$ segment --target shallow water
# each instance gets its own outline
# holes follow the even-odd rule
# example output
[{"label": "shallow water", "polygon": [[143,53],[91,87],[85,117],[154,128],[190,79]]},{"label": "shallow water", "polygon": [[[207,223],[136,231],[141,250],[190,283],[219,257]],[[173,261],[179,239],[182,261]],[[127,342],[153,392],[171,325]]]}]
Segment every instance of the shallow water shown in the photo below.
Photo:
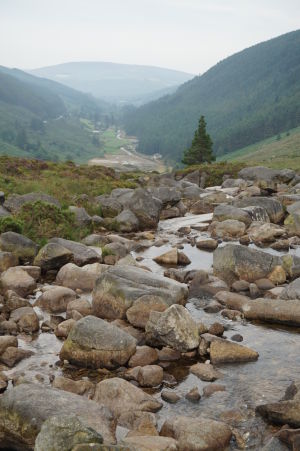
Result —
[{"label": "shallow water", "polygon": [[[216,393],[208,398],[202,397],[199,403],[193,404],[183,397],[192,388],[197,386],[202,394],[203,387],[209,384],[190,374],[188,370],[191,361],[177,362],[165,370],[174,375],[179,383],[174,389],[183,398],[175,405],[163,402],[163,407],[157,415],[159,425],[173,413],[194,416],[202,415],[213,418],[225,420],[240,432],[247,449],[259,450],[276,429],[266,424],[260,417],[255,415],[254,409],[258,404],[279,400],[290,383],[300,376],[300,329],[296,329],[244,322],[235,322],[225,319],[219,314],[206,314],[200,306],[200,302],[195,301],[186,306],[194,318],[202,321],[206,324],[211,324],[217,321],[222,322],[227,329],[224,335],[229,338],[235,333],[239,333],[245,338],[242,343],[258,351],[260,355],[258,361],[245,364],[231,365],[219,365],[218,368],[224,373],[224,377],[215,383],[226,385],[226,391]],[[19,346],[35,351],[35,355],[21,362],[7,373],[11,375],[23,374],[29,379],[36,378],[48,386],[55,375],[63,375],[77,379],[88,377],[95,382],[104,378],[100,371],[77,370],[73,367],[60,368],[58,355],[63,343],[54,334],[41,333],[35,337],[31,338],[27,336],[19,337]],[[170,242],[160,247],[152,247],[135,254],[144,258],[141,264],[148,266],[154,272],[163,274],[164,268],[153,262],[152,258],[163,253],[182,241],[183,237],[176,234],[178,228],[184,225],[197,225],[210,220],[211,215],[192,216],[161,222],[156,239],[166,238]],[[185,243],[183,250],[192,262],[184,269],[212,269],[212,253],[202,251]],[[193,229],[192,234],[196,237],[204,237],[208,234]],[[38,308],[38,313],[43,315],[46,320],[48,316]],[[154,396],[160,399],[160,393],[155,391]],[[233,441],[231,449],[238,449]],[[278,253],[270,249],[264,250],[268,252]]]}]

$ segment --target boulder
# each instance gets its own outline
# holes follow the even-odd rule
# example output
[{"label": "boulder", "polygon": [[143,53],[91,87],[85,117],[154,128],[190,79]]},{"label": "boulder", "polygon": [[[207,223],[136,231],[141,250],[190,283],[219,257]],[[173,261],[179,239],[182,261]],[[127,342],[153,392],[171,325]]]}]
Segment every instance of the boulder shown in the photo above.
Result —
[{"label": "boulder", "polygon": [[287,207],[287,210],[289,214],[287,218],[285,219],[284,223],[290,234],[294,234],[298,236],[300,236],[300,201],[299,201],[292,204]]},{"label": "boulder", "polygon": [[102,273],[107,270],[108,266],[103,264],[97,263],[85,265],[82,268],[72,263],[68,263],[61,268],[57,275],[56,279],[56,283],[63,286],[74,290],[79,289],[83,291],[89,291],[93,290],[96,281]]},{"label": "boulder", "polygon": [[[128,366],[131,367],[143,366],[150,365],[154,363],[158,360],[158,354],[156,350],[148,346],[137,346],[135,354],[131,357],[128,363]],[[0,352],[1,350],[1,336],[0,338]]]},{"label": "boulder", "polygon": [[218,241],[214,239],[202,239],[195,242],[198,249],[206,251],[214,251],[218,246]]},{"label": "boulder", "polygon": [[4,203],[4,207],[8,210],[13,213],[17,213],[21,209],[24,204],[29,203],[33,203],[39,201],[45,202],[49,204],[55,205],[60,208],[61,206],[58,200],[51,196],[43,193],[32,192],[34,193],[28,193],[23,195],[13,194],[8,196]]},{"label": "boulder", "polygon": [[272,299],[261,298],[250,301],[242,306],[242,311],[246,319],[253,320],[258,320],[262,321],[299,327],[300,323],[300,299],[292,300]]},{"label": "boulder", "polygon": [[229,220],[227,219],[236,220],[242,222],[248,227],[251,223],[251,218],[248,212],[240,208],[235,207],[231,205],[218,205],[214,210],[213,216],[212,220],[221,222],[222,221]]},{"label": "boulder", "polygon": [[130,210],[129,209],[125,209],[120,214],[116,216],[114,220],[116,225],[117,230],[121,232],[122,233],[132,232],[136,232],[138,230],[139,226],[139,221],[135,214]]},{"label": "boulder", "polygon": [[233,363],[248,362],[257,360],[259,356],[257,352],[249,348],[227,340],[223,339],[218,339],[211,342],[209,351],[210,355],[211,362],[214,364],[227,363]]},{"label": "boulder", "polygon": [[86,299],[82,298],[78,298],[80,299],[75,299],[70,301],[67,305],[66,316],[67,318],[71,318],[74,311],[78,312],[83,316],[87,316],[92,314],[92,310],[90,302]]},{"label": "boulder", "polygon": [[125,364],[136,351],[136,340],[130,335],[119,328],[99,318],[92,316],[87,316],[78,321],[71,330],[60,352],[60,360],[66,360],[75,365],[88,368],[115,368]]},{"label": "boulder", "polygon": [[126,311],[126,315],[127,319],[133,326],[141,328],[145,328],[150,316],[150,312],[153,311],[163,312],[170,306],[162,297],[155,295],[143,295],[135,301],[131,307]]},{"label": "boulder", "polygon": [[149,320],[146,325],[145,332],[146,330],[146,341],[150,344],[166,345],[182,352],[186,352],[197,348],[199,341],[199,334],[198,327],[185,307],[180,305],[174,304],[162,313],[153,311],[150,314]]},{"label": "boulder", "polygon": [[7,347],[0,357],[0,359],[1,363],[2,363],[10,368],[11,368],[25,358],[27,358],[34,354],[32,351],[21,349],[13,346],[11,347]]},{"label": "boulder", "polygon": [[163,381],[163,370],[161,366],[155,365],[147,365],[140,367],[136,367],[132,370],[129,370],[126,374],[131,372],[135,372],[133,379],[134,380],[136,380],[141,387],[156,387],[161,385]]},{"label": "boulder", "polygon": [[152,196],[160,200],[161,201],[163,206],[170,205],[176,205],[181,199],[181,193],[178,189],[171,187],[164,186],[161,186],[157,187],[152,187],[148,189]]},{"label": "boulder", "polygon": [[55,270],[59,269],[66,264],[73,260],[73,253],[68,249],[57,243],[49,243],[42,247],[34,260],[34,264],[41,267],[42,271],[45,272],[51,270]]},{"label": "boulder", "polygon": [[244,235],[246,228],[244,222],[232,219],[228,219],[221,222],[214,222],[210,225],[209,230],[213,238],[220,238],[226,240],[237,239]]},{"label": "boulder", "polygon": [[18,347],[18,339],[15,337],[8,335],[3,335],[5,336],[0,336],[0,355],[2,355],[8,347]]},{"label": "boulder", "polygon": [[5,271],[11,267],[17,266],[18,264],[18,257],[12,253],[10,252],[4,252],[0,251],[0,273]]},{"label": "boulder", "polygon": [[252,223],[247,232],[250,238],[254,243],[259,245],[261,244],[270,243],[281,237],[286,234],[286,230],[283,228],[271,223],[252,222]]},{"label": "boulder", "polygon": [[174,303],[180,303],[184,304],[187,296],[187,286],[175,281],[134,266],[116,266],[110,268],[98,278],[93,293],[93,300],[92,304],[94,314],[99,317],[108,319],[125,318],[126,312],[134,303],[138,299],[145,295],[158,296],[170,305]]},{"label": "boulder", "polygon": [[86,426],[75,416],[67,416],[59,415],[57,416],[53,416],[49,418],[44,422],[38,435],[37,436],[35,443],[34,451],[51,451],[55,450],[64,451],[71,451],[75,445],[82,444],[87,445],[88,443],[95,444],[101,444],[103,441],[103,436],[92,429]]},{"label": "boulder", "polygon": [[175,416],[165,421],[160,432],[161,436],[171,437],[178,441],[178,449],[182,451],[221,451],[227,449],[232,435],[230,427],[224,423],[210,419],[203,418],[198,416],[197,418],[182,416]]},{"label": "boulder", "polygon": [[22,297],[26,297],[30,294],[32,294],[36,287],[36,281],[25,271],[19,267],[11,267],[1,274],[0,279],[0,284],[2,289],[4,293],[9,290],[13,291]]},{"label": "boulder", "polygon": [[261,166],[257,166],[253,167],[247,167],[242,169],[238,174],[239,177],[245,180],[249,180],[253,181],[261,188],[267,190],[273,191],[277,191],[277,184],[282,183],[288,183],[293,179],[295,175],[295,171],[289,169],[279,170],[269,168]]},{"label": "boulder", "polygon": [[96,385],[95,395],[93,400],[109,408],[113,413],[115,417],[119,419],[124,414],[131,412],[156,412],[162,407],[162,403],[139,388],[124,380],[116,377],[108,379],[106,379],[100,382]]},{"label": "boulder", "polygon": [[258,279],[267,277],[268,275],[276,266],[281,264],[280,258],[265,252],[254,249],[250,249],[243,246],[228,244],[226,246],[220,247],[214,251],[213,258],[213,262],[214,274],[224,280],[230,285],[241,278],[249,282],[253,282]]},{"label": "boulder", "polygon": [[63,390],[80,395],[87,395],[90,397],[89,398],[94,395],[95,387],[93,383],[88,380],[79,380],[75,381],[71,379],[60,376],[56,376],[53,382],[53,387],[59,389]]},{"label": "boulder", "polygon": [[59,323],[56,327],[54,332],[57,337],[60,338],[67,338],[71,330],[76,323],[76,322],[73,318],[66,320]]},{"label": "boulder", "polygon": [[22,261],[31,261],[36,255],[38,251],[38,245],[28,238],[22,235],[15,232],[5,232],[0,235],[0,249],[3,251],[12,253],[18,258]]},{"label": "boulder", "polygon": [[128,203],[128,207],[135,215],[139,221],[139,230],[147,230],[151,229],[156,228],[159,221],[160,212],[162,208],[162,202],[158,199],[152,196],[152,194],[146,190],[141,188],[137,188],[134,192]]},{"label": "boulder", "polygon": [[23,332],[31,334],[38,331],[39,329],[39,322],[38,317],[34,310],[31,306],[26,306],[28,307],[21,307],[15,310],[11,313],[10,320],[14,321],[17,325],[20,332]]},{"label": "boulder", "polygon": [[238,199],[233,202],[233,205],[240,208],[252,206],[256,206],[263,207],[267,212],[271,222],[276,224],[282,221],[284,217],[284,210],[282,204],[277,200],[273,198],[269,197],[258,197],[252,196],[254,197],[245,197],[241,199]]},{"label": "boulder", "polygon": [[101,262],[101,256],[96,251],[81,243],[76,242],[68,240],[61,238],[52,238],[49,243],[54,243],[58,244],[67,249],[73,254],[74,263],[79,266],[81,266],[97,262]]},{"label": "boulder", "polygon": [[242,208],[243,211],[247,212],[251,219],[251,221],[257,221],[261,222],[266,223],[270,222],[270,219],[268,215],[267,210],[263,207],[257,205],[255,206],[250,206]]},{"label": "boulder", "polygon": [[85,208],[81,207],[73,206],[69,206],[69,211],[71,211],[74,215],[76,224],[80,227],[86,227],[90,226],[92,222],[92,218],[90,216],[86,211]]},{"label": "boulder", "polygon": [[300,300],[300,277],[299,277],[289,284],[284,288],[280,295],[281,299],[292,299],[290,300],[296,299]]},{"label": "boulder", "polygon": [[101,212],[103,217],[106,218],[113,218],[119,214],[122,210],[122,206],[118,200],[115,197],[106,195],[103,195],[96,197],[95,200],[101,207]]},{"label": "boulder", "polygon": [[75,394],[37,384],[26,384],[18,385],[5,393],[0,400],[0,442],[2,447],[22,450],[29,449],[33,449],[38,434],[44,422],[51,417],[63,415],[70,417],[76,416],[85,426],[94,430],[101,435],[106,443],[115,443],[115,421],[109,409],[92,401]]},{"label": "boulder", "polygon": [[36,306],[38,306],[51,313],[60,313],[65,312],[69,303],[70,302],[76,299],[77,296],[75,292],[69,288],[63,287],[54,287],[44,292],[40,297],[39,297],[35,303]]}]

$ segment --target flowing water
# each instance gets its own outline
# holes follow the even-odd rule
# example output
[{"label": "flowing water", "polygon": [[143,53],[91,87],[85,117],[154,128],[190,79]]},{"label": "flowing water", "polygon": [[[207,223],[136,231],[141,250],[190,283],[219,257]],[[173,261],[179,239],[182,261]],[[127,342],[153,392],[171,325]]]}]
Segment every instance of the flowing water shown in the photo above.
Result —
[{"label": "flowing water", "polygon": [[[260,404],[279,400],[291,382],[300,377],[300,331],[292,328],[244,322],[235,322],[225,319],[219,314],[206,314],[201,307],[201,301],[194,300],[186,305],[192,316],[208,325],[217,321],[223,323],[226,328],[225,336],[229,338],[237,332],[244,337],[243,343],[259,352],[259,361],[243,364],[218,365],[218,369],[224,373],[224,377],[216,382],[225,385],[226,391],[218,392],[207,398],[203,396],[199,403],[195,404],[185,399],[184,395],[193,387],[198,387],[200,392],[209,383],[203,382],[188,371],[191,361],[182,361],[173,363],[165,370],[174,375],[179,383],[172,389],[182,396],[181,400],[174,405],[163,402],[163,407],[157,415],[159,425],[168,417],[175,413],[196,417],[200,415],[226,421],[238,431],[247,449],[259,450],[276,429],[263,421],[260,417],[255,415],[255,407]],[[100,371],[76,370],[72,366],[62,369],[58,361],[58,355],[63,343],[50,333],[40,333],[35,337],[19,336],[19,345],[36,353],[23,361],[7,373],[13,375],[25,375],[26,379],[34,378],[49,386],[54,376],[63,375],[77,379],[87,377],[94,381],[99,381],[103,376]],[[207,233],[199,231],[203,229],[202,224],[211,219],[210,215],[190,216],[188,217],[162,221],[157,232],[157,240],[168,240],[168,243],[158,247],[153,246],[133,255],[143,257],[142,264],[149,267],[154,272],[162,274],[165,269],[153,262],[153,257],[161,254],[182,241],[183,237],[178,235],[177,229],[182,226],[191,225],[194,237],[208,237]],[[212,253],[202,251],[185,242],[183,250],[192,262],[184,269],[212,269]],[[46,320],[48,315],[38,309],[38,313]],[[154,396],[160,399],[160,392],[154,392]],[[233,441],[231,449],[238,449]],[[269,249],[265,250],[269,252],[276,252]]]}]

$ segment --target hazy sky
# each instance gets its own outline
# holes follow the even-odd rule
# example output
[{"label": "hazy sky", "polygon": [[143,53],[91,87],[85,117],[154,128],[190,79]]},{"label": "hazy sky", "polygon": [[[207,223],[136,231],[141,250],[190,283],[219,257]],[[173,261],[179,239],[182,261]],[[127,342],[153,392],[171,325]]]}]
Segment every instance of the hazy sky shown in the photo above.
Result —
[{"label": "hazy sky", "polygon": [[23,68],[33,68],[71,61],[107,61],[168,67],[194,73],[201,73],[223,58],[254,44],[296,29],[300,28],[300,0],[59,0],[0,0],[0,65]]}]

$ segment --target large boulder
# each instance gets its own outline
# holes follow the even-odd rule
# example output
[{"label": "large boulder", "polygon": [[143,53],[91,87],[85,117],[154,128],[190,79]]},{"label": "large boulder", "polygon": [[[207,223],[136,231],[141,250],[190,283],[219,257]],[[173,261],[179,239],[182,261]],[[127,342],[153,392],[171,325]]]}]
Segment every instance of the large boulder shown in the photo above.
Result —
[{"label": "large boulder", "polygon": [[271,197],[257,197],[245,197],[244,198],[235,200],[233,203],[234,206],[240,208],[246,207],[253,206],[263,207],[267,212],[271,222],[276,224],[282,221],[284,217],[284,210],[282,204],[277,200]]},{"label": "large boulder", "polygon": [[242,222],[248,227],[251,223],[251,218],[248,212],[240,208],[235,207],[231,205],[220,205],[215,208],[213,215],[213,221],[222,221],[230,219],[236,220]]},{"label": "large boulder", "polygon": [[70,205],[69,209],[74,215],[76,224],[80,227],[86,227],[90,226],[92,222],[92,218],[91,217],[83,207],[71,206]]},{"label": "large boulder", "polygon": [[238,174],[239,178],[246,180],[250,180],[255,182],[260,188],[272,191],[277,191],[277,184],[282,183],[288,183],[293,179],[295,175],[295,171],[289,169],[279,170],[269,168],[261,166],[257,166],[253,167],[247,167],[242,169]]},{"label": "large boulder", "polygon": [[275,224],[269,223],[253,222],[249,228],[247,232],[251,240],[256,244],[260,245],[266,243],[270,243],[274,242],[277,238],[281,238],[282,236],[286,234],[286,230],[282,227]]},{"label": "large boulder", "polygon": [[186,352],[195,349],[199,344],[199,333],[197,324],[194,321],[187,309],[183,306],[174,304],[163,312],[152,311],[150,314],[149,320],[146,325],[146,340],[151,344],[166,345],[182,352]]},{"label": "large boulder", "polygon": [[226,240],[237,239],[244,235],[246,228],[245,223],[238,220],[232,219],[227,219],[220,222],[213,222],[209,228],[209,231],[211,231],[211,236],[214,238],[220,238]]},{"label": "large boulder", "polygon": [[32,260],[36,255],[38,251],[38,245],[28,238],[22,235],[15,232],[5,232],[0,235],[0,250],[13,253],[16,257],[23,261]]},{"label": "large boulder", "polygon": [[34,264],[41,267],[42,271],[55,270],[60,268],[71,261],[72,261],[73,257],[73,253],[68,249],[57,243],[49,243],[42,247],[37,255],[34,260]]},{"label": "large boulder", "polygon": [[300,236],[300,201],[298,201],[288,206],[287,209],[289,216],[286,218],[284,223],[290,233],[293,234]]},{"label": "large boulder", "polygon": [[138,299],[145,295],[159,296],[170,305],[174,303],[185,303],[187,295],[187,286],[170,279],[134,266],[116,266],[110,268],[98,278],[93,293],[93,310],[95,315],[107,319],[125,318],[126,312],[134,303]]},{"label": "large boulder", "polygon": [[34,309],[30,306],[24,306],[26,307],[21,307],[13,311],[11,314],[10,320],[14,321],[17,324],[19,332],[23,332],[31,334],[38,331],[39,329],[39,320],[37,315]]},{"label": "large boulder", "polygon": [[70,288],[74,290],[79,289],[85,291],[89,291],[93,290],[96,281],[102,273],[108,269],[108,266],[103,264],[98,263],[88,264],[81,267],[78,266],[73,263],[68,263],[61,268],[56,277],[56,283],[59,285]]},{"label": "large boulder", "polygon": [[242,279],[251,282],[262,278],[266,278],[272,271],[275,267],[281,264],[280,258],[265,252],[238,245],[228,244],[226,246],[217,248],[213,254],[213,262],[214,274],[224,280],[230,285],[237,280]]},{"label": "large boulder", "polygon": [[125,209],[117,216],[114,219],[114,223],[117,230],[123,233],[132,232],[134,232],[138,230],[139,226],[139,221],[135,214],[130,210],[129,209]]},{"label": "large boulder", "polygon": [[162,297],[153,295],[143,295],[135,301],[131,307],[126,311],[126,315],[127,319],[133,326],[141,328],[145,328],[150,316],[151,311],[155,311],[162,312],[166,310],[169,306],[168,304]]},{"label": "large boulder", "polygon": [[281,299],[289,299],[293,300],[294,299],[298,299],[300,302],[300,277],[296,279],[284,288],[280,295]]},{"label": "large boulder", "polygon": [[39,297],[35,303],[35,305],[40,307],[49,312],[54,313],[61,313],[66,311],[68,304],[72,301],[76,299],[76,293],[72,289],[64,287],[54,287],[44,292],[44,293]]},{"label": "large boulder", "polygon": [[92,316],[86,316],[78,321],[71,330],[60,352],[60,356],[61,360],[66,360],[75,365],[88,368],[114,368],[124,365],[136,351],[136,340],[130,335],[119,328],[99,318]]},{"label": "large boulder", "polygon": [[95,394],[93,399],[109,408],[117,418],[129,412],[134,412],[138,411],[147,412],[156,412],[162,407],[162,403],[139,388],[122,379],[114,377],[109,379],[104,380],[98,383],[96,387]]},{"label": "large boulder", "polygon": [[128,207],[135,215],[139,221],[139,229],[144,230],[156,228],[159,221],[160,212],[162,208],[162,202],[158,199],[152,196],[152,194],[146,190],[141,188],[137,188],[134,192],[128,203]]},{"label": "large boulder", "polygon": [[36,438],[44,422],[51,417],[60,415],[69,416],[76,416],[87,427],[93,429],[102,436],[106,443],[115,443],[115,429],[116,425],[111,411],[104,406],[75,394],[37,384],[26,384],[18,385],[5,393],[0,399],[0,447],[9,449],[22,450],[33,449]]},{"label": "large boulder", "polygon": [[101,262],[101,256],[94,250],[84,244],[68,240],[61,238],[52,238],[49,242],[58,244],[69,250],[73,255],[74,263],[79,266],[81,266],[97,262]]},{"label": "large boulder", "polygon": [[73,449],[73,447],[79,444],[99,444],[103,443],[103,439],[101,435],[92,429],[86,426],[75,416],[67,416],[59,415],[48,418],[43,424],[35,442],[34,451],[51,451],[55,450],[64,451],[69,451]]},{"label": "large boulder", "polygon": [[152,196],[158,199],[162,202],[163,206],[170,205],[174,205],[181,200],[181,191],[173,187],[160,186],[158,187],[153,187],[149,188],[150,194],[151,192]]},{"label": "large boulder", "polygon": [[8,268],[13,267],[18,265],[18,257],[10,252],[4,252],[0,251],[0,273],[6,271]]},{"label": "large boulder", "polygon": [[120,202],[115,197],[107,195],[102,195],[95,198],[96,202],[100,204],[101,208],[101,212],[104,218],[112,218],[118,215],[122,210],[122,206]]},{"label": "large boulder", "polygon": [[4,206],[6,209],[13,213],[15,213],[19,211],[25,203],[31,203],[39,201],[45,202],[50,204],[55,205],[60,208],[61,206],[58,200],[51,196],[43,193],[39,193],[33,192],[35,193],[30,193],[22,195],[14,194],[9,195],[5,201]]},{"label": "large boulder", "polygon": [[221,451],[227,449],[232,435],[230,427],[224,423],[210,419],[204,418],[200,416],[196,418],[183,416],[175,416],[165,421],[159,435],[173,438],[177,440],[180,451]]},{"label": "large boulder", "polygon": [[34,278],[30,276],[27,272],[19,267],[11,267],[1,274],[0,279],[0,286],[4,293],[9,290],[13,291],[22,297],[26,297],[30,294],[32,294],[36,287],[36,282]]}]

